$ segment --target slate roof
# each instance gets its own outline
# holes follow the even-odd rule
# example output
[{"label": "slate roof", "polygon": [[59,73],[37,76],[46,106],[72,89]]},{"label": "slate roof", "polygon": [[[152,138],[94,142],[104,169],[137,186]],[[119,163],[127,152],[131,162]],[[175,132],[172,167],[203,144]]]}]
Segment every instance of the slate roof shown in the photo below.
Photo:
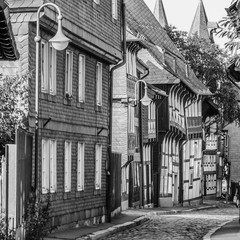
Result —
[{"label": "slate roof", "polygon": [[20,8],[36,8],[40,7],[43,3],[43,0],[6,0],[7,4],[8,2],[9,8],[13,9],[11,10],[16,9],[20,10],[18,9]]},{"label": "slate roof", "polygon": [[[189,77],[186,77],[185,70],[186,66],[185,61],[183,57],[175,45],[168,36],[164,29],[162,28],[160,24],[146,5],[143,0],[125,0],[126,6],[126,12],[127,22],[128,26],[135,35],[143,39],[148,47],[148,52],[152,55],[153,59],[150,61],[155,61],[158,65],[163,67],[168,72],[168,76],[172,75],[174,78],[165,78],[165,83],[169,83],[169,85],[172,80],[174,82],[177,78],[180,80],[189,88],[195,93],[201,95],[211,95],[211,93],[207,87],[197,79],[193,72],[189,66]],[[172,65],[172,64],[174,58],[176,61],[176,72]],[[161,81],[158,77],[158,84],[161,84]],[[167,58],[166,56],[172,56]],[[157,82],[157,79],[153,80]],[[162,60],[165,58],[165,61]],[[163,53],[165,50],[165,54]]]},{"label": "slate roof", "polygon": [[162,27],[168,26],[168,23],[165,11],[162,0],[156,0],[154,11],[154,13],[153,11],[155,17],[158,21]]},{"label": "slate roof", "polygon": [[15,41],[13,36],[12,27],[10,21],[9,13],[9,9],[8,7],[3,0],[0,0],[0,60],[16,60],[19,58],[19,54],[17,50]]}]

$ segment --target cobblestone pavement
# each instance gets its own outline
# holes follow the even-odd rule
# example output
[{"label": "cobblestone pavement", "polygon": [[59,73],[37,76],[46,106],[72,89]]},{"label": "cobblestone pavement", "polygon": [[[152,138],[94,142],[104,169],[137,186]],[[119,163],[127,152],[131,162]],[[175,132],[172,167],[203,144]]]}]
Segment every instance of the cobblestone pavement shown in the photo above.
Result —
[{"label": "cobblestone pavement", "polygon": [[234,206],[223,206],[219,208],[215,209],[192,212],[173,215],[153,215],[149,216],[149,221],[139,226],[110,236],[104,239],[112,240],[119,239],[129,240],[136,239],[143,239],[150,240],[148,239],[169,240],[178,240],[182,239],[187,240],[198,240],[203,239],[203,236],[207,234],[209,230],[217,227],[221,224],[239,216],[238,213],[238,209]]}]

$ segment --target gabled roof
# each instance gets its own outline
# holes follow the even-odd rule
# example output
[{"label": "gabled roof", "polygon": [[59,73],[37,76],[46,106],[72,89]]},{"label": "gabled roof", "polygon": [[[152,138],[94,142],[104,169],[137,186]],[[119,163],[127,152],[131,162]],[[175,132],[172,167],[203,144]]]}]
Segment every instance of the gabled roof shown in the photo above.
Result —
[{"label": "gabled roof", "polygon": [[155,17],[158,21],[162,27],[168,26],[168,23],[165,11],[162,0],[156,0],[154,11],[154,13],[153,11]]},{"label": "gabled roof", "polygon": [[143,0],[125,0],[126,6],[126,15],[128,27],[130,28],[135,35],[140,35],[137,37],[141,37],[171,52],[180,58],[184,58],[183,57],[175,45],[171,40],[167,34],[154,16]]},{"label": "gabled roof", "polygon": [[[128,27],[131,29],[132,33],[145,40],[145,44],[147,47],[148,51],[152,56],[155,62],[159,65],[163,67],[168,73],[182,81],[190,90],[196,94],[203,95],[211,95],[211,93],[207,87],[203,83],[198,80],[191,69],[189,69],[189,77],[186,77],[185,71],[186,67],[185,61],[183,57],[179,51],[176,46],[172,41],[151,12],[146,5],[143,0],[126,0],[126,14]],[[173,68],[173,63],[174,59],[176,64],[176,69]],[[158,78],[159,84],[161,84],[161,79]],[[165,56],[170,56],[168,58]]]},{"label": "gabled roof", "polygon": [[9,9],[8,7],[3,0],[0,0],[0,30],[1,28],[0,35],[0,60],[16,60],[19,58],[19,54],[17,50],[15,40],[13,35],[12,28],[9,17]]}]

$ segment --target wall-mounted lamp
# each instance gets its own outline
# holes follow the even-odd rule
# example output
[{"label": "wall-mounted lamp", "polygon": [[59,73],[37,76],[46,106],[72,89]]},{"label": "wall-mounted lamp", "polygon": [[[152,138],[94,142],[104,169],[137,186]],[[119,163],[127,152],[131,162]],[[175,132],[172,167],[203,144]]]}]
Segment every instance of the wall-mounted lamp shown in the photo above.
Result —
[{"label": "wall-mounted lamp", "polygon": [[130,101],[134,101],[135,106],[137,103],[137,86],[139,82],[143,82],[145,86],[144,88],[145,90],[144,96],[141,100],[140,98],[141,103],[145,106],[147,106],[151,103],[152,99],[148,97],[147,92],[147,85],[145,81],[140,79],[141,80],[136,81],[135,84],[135,99],[129,99]]}]

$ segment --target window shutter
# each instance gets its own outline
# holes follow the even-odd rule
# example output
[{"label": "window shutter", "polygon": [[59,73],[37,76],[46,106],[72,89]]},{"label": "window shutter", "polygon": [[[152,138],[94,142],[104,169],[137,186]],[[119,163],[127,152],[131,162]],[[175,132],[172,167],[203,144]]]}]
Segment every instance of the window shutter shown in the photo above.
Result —
[{"label": "window shutter", "polygon": [[57,62],[56,57],[56,51],[52,46],[51,44],[49,47],[49,88],[50,88],[49,90],[50,94],[55,95],[56,93],[56,60]]},{"label": "window shutter", "polygon": [[79,93],[78,98],[79,96],[79,102],[84,101],[85,99],[85,56],[80,54],[79,57]]},{"label": "window shutter", "polygon": [[98,144],[96,144],[95,153],[96,157],[94,158],[96,158],[95,163],[95,189],[100,189],[101,187],[101,167],[102,151],[102,145]]},{"label": "window shutter", "polygon": [[70,70],[69,85],[69,94],[72,95],[72,82],[73,68],[73,52],[70,52]]},{"label": "window shutter", "polygon": [[68,162],[68,144],[69,143],[65,142],[65,155],[64,170],[64,174],[65,172],[64,176],[65,192],[69,191],[68,186],[68,176],[69,174],[68,165],[69,167]]},{"label": "window shutter", "polygon": [[49,163],[48,159],[49,155],[49,148],[48,144],[49,144],[48,140],[44,139],[42,141],[42,193],[47,193],[49,189]]},{"label": "window shutter", "polygon": [[99,62],[98,61],[96,68],[96,89],[97,87],[96,92],[96,101],[97,105],[101,106],[102,104],[102,64]]},{"label": "window shutter", "polygon": [[57,182],[57,174],[56,157],[56,141],[54,140],[50,140],[50,191],[51,193],[56,192]]},{"label": "window shutter", "polygon": [[84,147],[85,149],[84,143],[78,143],[78,166],[77,171],[78,171],[77,175],[78,174],[77,178],[78,182],[78,187],[77,185],[78,191],[80,191],[84,190]]}]

